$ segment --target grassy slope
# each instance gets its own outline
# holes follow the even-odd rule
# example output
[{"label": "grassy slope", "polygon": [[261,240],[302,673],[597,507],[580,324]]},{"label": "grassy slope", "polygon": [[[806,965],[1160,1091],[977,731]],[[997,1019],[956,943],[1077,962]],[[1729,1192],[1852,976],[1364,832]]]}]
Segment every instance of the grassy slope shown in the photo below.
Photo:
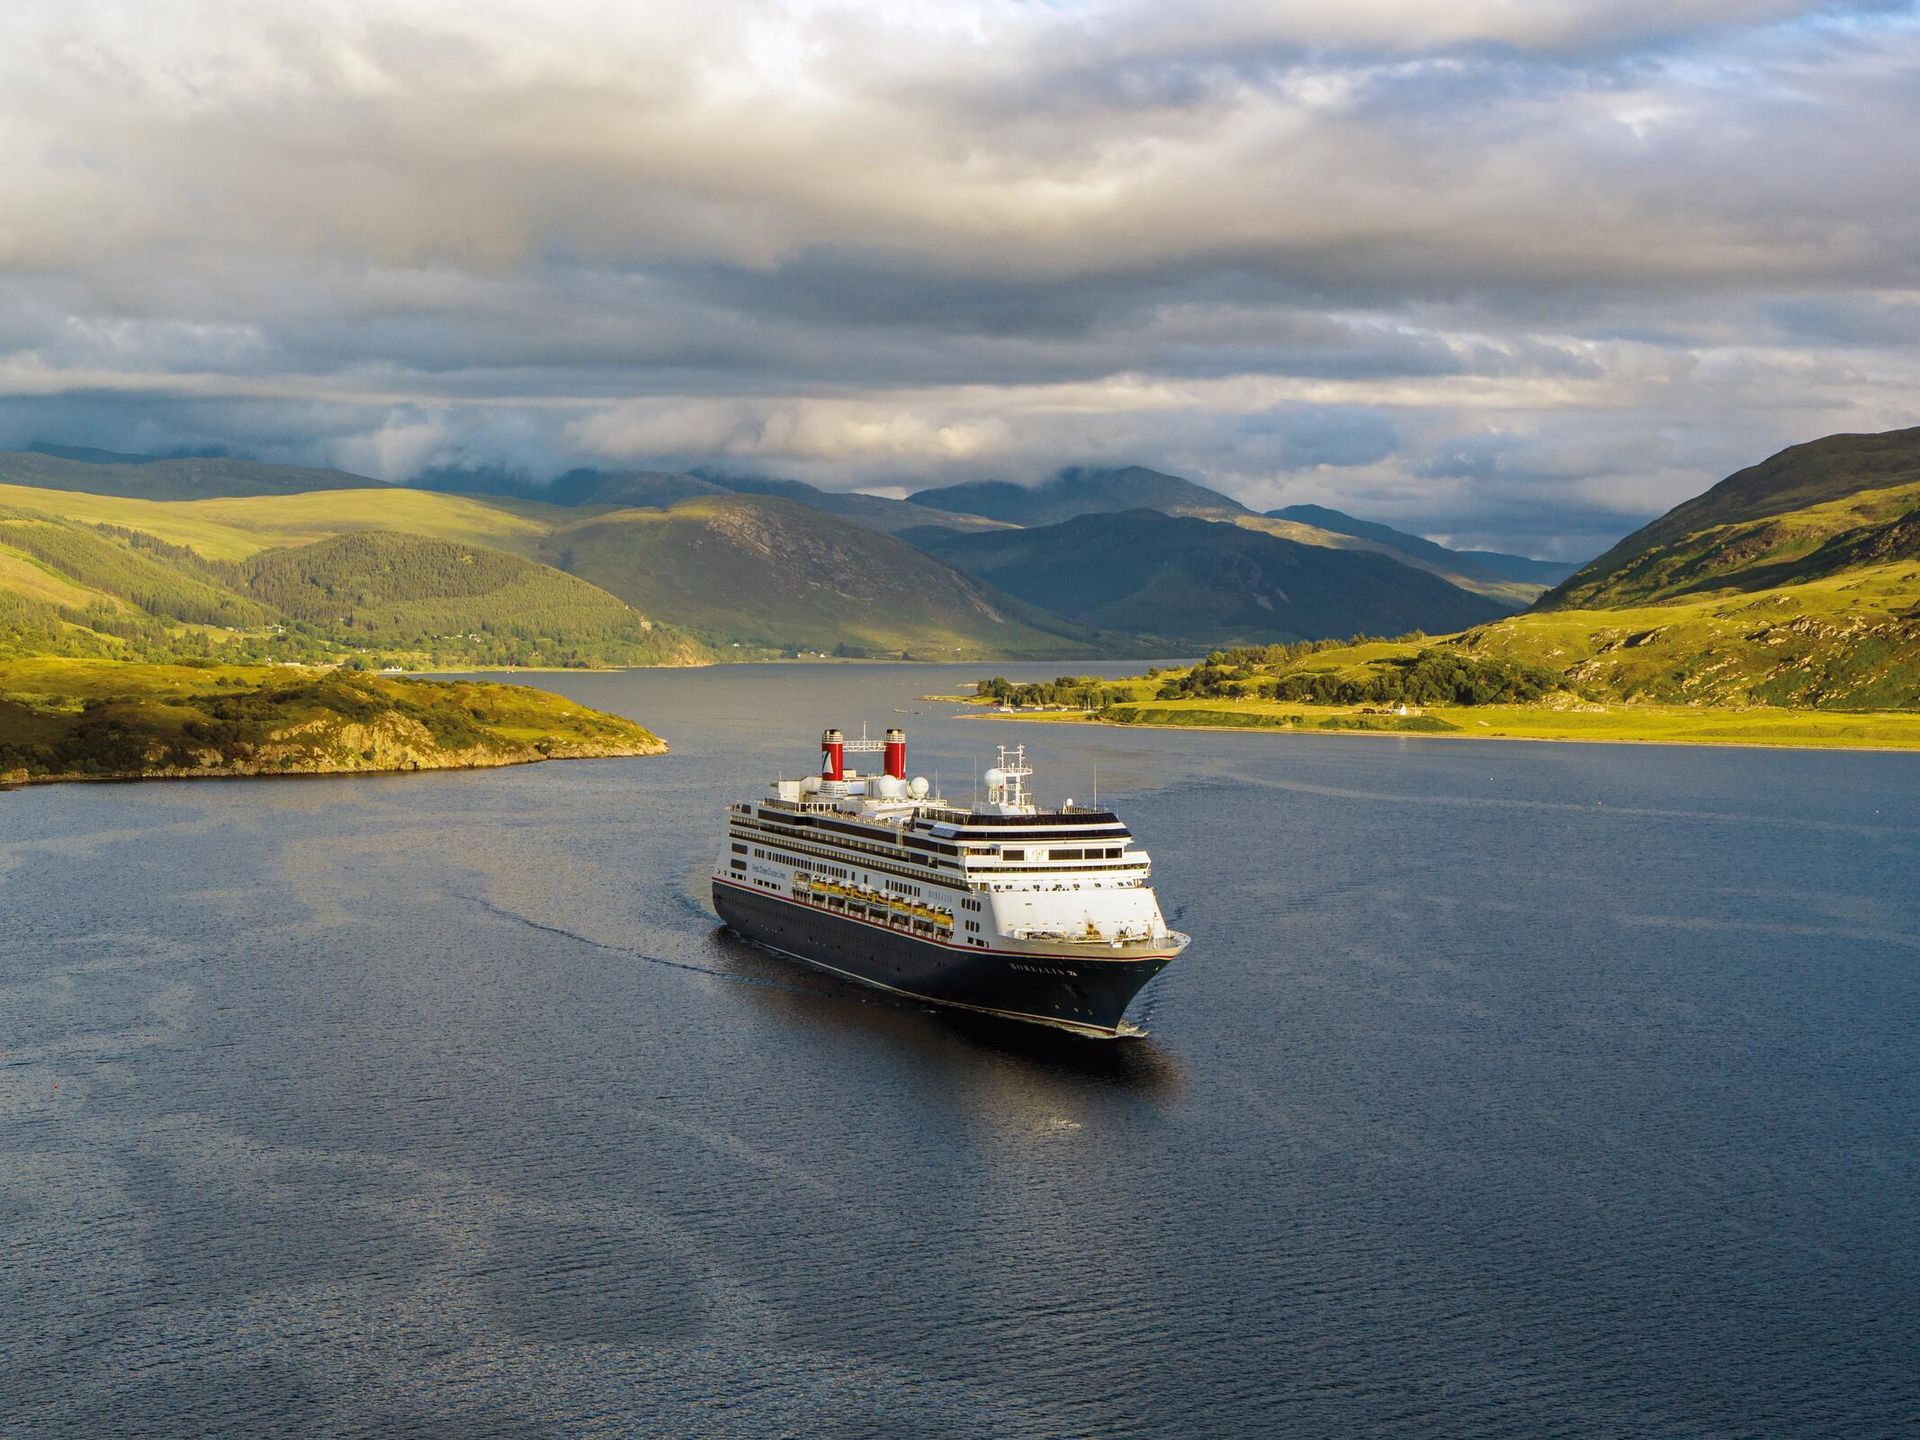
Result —
[{"label": "grassy slope", "polygon": [[[1904,492],[1909,513],[1920,488],[1920,428],[1869,435],[1837,435],[1789,448],[1728,478],[1634,533],[1542,598],[1542,608],[1603,608],[1644,602],[1688,592],[1770,561],[1801,559],[1816,549],[1815,532],[1839,519],[1844,511],[1832,508],[1867,491]],[[1780,575],[1761,584],[1809,576]],[[1818,539],[1832,538],[1829,528]]]},{"label": "grassy slope", "polygon": [[1846,497],[1796,509],[1710,526],[1635,554],[1604,573],[1579,575],[1541,602],[1546,609],[1602,609],[1688,599],[1719,591],[1756,592],[1843,573],[1875,560],[1920,559],[1920,483],[1858,491]]},{"label": "grassy slope", "polygon": [[0,589],[39,603],[76,610],[84,610],[93,605],[117,607],[123,603],[102,591],[76,583],[73,579],[55,570],[37,556],[0,543]]},{"label": "grassy slope", "polygon": [[1167,677],[1139,681],[1104,717],[1116,723],[1246,729],[1365,729],[1515,738],[1920,748],[1920,562],[1872,565],[1756,593],[1726,591],[1693,599],[1620,609],[1536,611],[1438,640],[1377,642],[1324,650],[1283,667],[1287,674],[1320,672],[1360,682],[1430,647],[1544,668],[1562,674],[1570,690],[1536,705],[1427,706],[1423,714],[1406,717],[1364,714],[1362,708],[1223,696],[1162,700],[1155,694]]},{"label": "grassy slope", "polygon": [[272,622],[271,613],[184,556],[173,557],[141,549],[123,535],[104,533],[50,518],[0,516],[0,542],[39,561],[75,584],[162,619],[191,624],[254,628]]},{"label": "grassy slope", "polygon": [[277,496],[236,497],[171,503],[0,485],[0,505],[86,522],[135,529],[215,559],[240,561],[263,549],[300,544],[357,531],[380,530],[514,549],[530,546],[547,532],[542,515],[577,516],[577,512],[522,502],[495,502],[409,489],[339,490]]},{"label": "grassy slope", "polygon": [[[1873,567],[1757,594],[1716,595],[1687,602],[1595,611],[1556,610],[1516,616],[1437,642],[1480,657],[1536,665],[1564,674],[1571,688],[1595,700],[1717,707],[1757,705],[1847,711],[1920,709],[1920,564],[1902,563]],[[1323,652],[1303,663],[1309,668],[1360,670],[1394,655],[1411,656],[1419,646],[1400,644]]]},{"label": "grassy slope", "polygon": [[348,534],[383,531],[455,543],[495,546],[577,575],[669,626],[697,631],[709,639],[779,649],[833,650],[841,647],[949,658],[1090,653],[1095,636],[982,586],[906,544],[789,501],[745,495],[696,496],[666,509],[588,509],[405,489],[355,490],[166,503],[0,486],[0,505],[141,531],[215,560],[240,562],[269,549],[305,545]]},{"label": "grassy slope", "polygon": [[158,500],[176,500],[237,495],[254,495],[364,488],[380,482],[334,470],[215,458],[144,460],[137,463],[98,463],[31,452],[0,452],[0,481],[16,485]]},{"label": "grassy slope", "polygon": [[[362,492],[328,492],[343,504],[335,522],[347,533],[286,548],[256,550],[237,564],[154,536],[155,529],[194,538],[200,522],[177,523],[177,511],[229,504],[267,512],[260,517],[283,529],[291,522],[275,508],[307,497],[173,504],[112,499],[107,512],[124,525],[98,526],[0,506],[0,653],[51,653],[162,660],[214,648],[229,659],[333,659],[359,652],[422,663],[553,665],[696,663],[712,657],[701,646],[588,583],[511,553],[471,542],[426,539],[358,528],[368,519],[413,508],[404,496]],[[470,511],[460,501],[445,509],[454,534],[472,530]],[[496,527],[513,534],[523,517],[503,513]],[[211,546],[231,553],[240,544]]]},{"label": "grassy slope", "polygon": [[446,647],[445,637],[498,637],[525,664],[583,663],[590,659],[623,664],[682,664],[707,658],[703,649],[675,630],[655,626],[637,610],[585,580],[491,547],[370,531],[259,553],[241,565],[238,577],[249,595],[280,613],[360,644],[412,650]]},{"label": "grassy slope", "polygon": [[1754,594],[1720,594],[1683,602],[1601,610],[1554,610],[1519,616],[1461,637],[1458,643],[1479,654],[1526,660],[1562,670],[1584,691],[1620,698],[1721,705],[1753,703],[1853,710],[1920,707],[1920,564],[1902,563],[1872,567]]},{"label": "grassy slope", "polygon": [[366,772],[504,765],[545,759],[660,753],[666,746],[642,727],[535,689],[478,682],[428,682],[279,667],[143,665],[72,659],[37,658],[0,662],[0,777],[13,780],[159,776]]}]

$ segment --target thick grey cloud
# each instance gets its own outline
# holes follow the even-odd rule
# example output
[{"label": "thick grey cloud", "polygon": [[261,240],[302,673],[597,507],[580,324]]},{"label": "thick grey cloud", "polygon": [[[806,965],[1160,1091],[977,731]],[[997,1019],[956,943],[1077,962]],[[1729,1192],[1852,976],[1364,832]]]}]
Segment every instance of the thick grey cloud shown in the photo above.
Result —
[{"label": "thick grey cloud", "polygon": [[41,438],[125,448],[218,446],[404,476],[428,464],[730,463],[873,488],[1136,459],[1196,476],[1262,505],[1317,499],[1462,539],[1577,553],[1785,442],[1920,420],[1920,208],[1904,138],[1920,127],[1920,27],[1910,5],[1806,5],[1787,0],[1506,0],[1018,5],[552,4],[337,0],[294,8],[74,0],[9,7],[0,22],[0,445]]}]

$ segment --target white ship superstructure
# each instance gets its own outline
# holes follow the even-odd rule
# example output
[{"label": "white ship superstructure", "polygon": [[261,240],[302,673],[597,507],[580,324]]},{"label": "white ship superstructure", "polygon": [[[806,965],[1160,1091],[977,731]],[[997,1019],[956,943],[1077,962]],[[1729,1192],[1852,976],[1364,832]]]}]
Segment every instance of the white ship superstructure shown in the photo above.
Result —
[{"label": "white ship superstructure", "polygon": [[[925,778],[907,778],[905,732],[893,728],[882,741],[848,741],[837,728],[824,733],[820,774],[774,782],[765,796],[729,806],[727,839],[714,874],[715,908],[736,931],[836,973],[934,1001],[1106,1036],[1129,1033],[1122,1014],[1133,995],[1188,943],[1167,927],[1150,884],[1152,862],[1113,812],[1071,803],[1045,811],[1030,799],[1024,747],[1001,747],[1000,763],[983,776],[986,800],[960,810],[934,795]],[[881,772],[863,776],[845,758],[872,753],[882,757]]]}]

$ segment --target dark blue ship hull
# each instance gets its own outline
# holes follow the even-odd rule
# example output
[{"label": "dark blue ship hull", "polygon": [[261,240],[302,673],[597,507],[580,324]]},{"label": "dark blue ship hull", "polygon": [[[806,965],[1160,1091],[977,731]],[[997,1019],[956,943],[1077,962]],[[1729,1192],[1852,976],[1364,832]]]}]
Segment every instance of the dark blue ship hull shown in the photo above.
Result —
[{"label": "dark blue ship hull", "polygon": [[796,902],[774,893],[716,878],[713,883],[714,906],[723,921],[739,935],[835,974],[924,1000],[1067,1029],[1104,1038],[1137,1032],[1123,1025],[1124,1011],[1138,992],[1173,958],[1170,954],[1101,958],[1019,954],[939,943]]}]

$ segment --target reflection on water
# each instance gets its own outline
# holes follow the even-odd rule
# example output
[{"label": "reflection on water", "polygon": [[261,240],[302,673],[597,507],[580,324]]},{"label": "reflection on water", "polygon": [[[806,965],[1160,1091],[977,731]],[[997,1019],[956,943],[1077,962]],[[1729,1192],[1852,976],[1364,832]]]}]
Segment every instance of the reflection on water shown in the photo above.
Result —
[{"label": "reflection on water", "polygon": [[[0,798],[0,1400],[11,1436],[297,1434],[1075,1435],[1900,1433],[1918,1406],[1911,1301],[1920,1290],[1917,1021],[1920,1017],[1920,790],[1910,758],[1140,732],[992,723],[915,700],[956,677],[911,667],[784,667],[552,678],[558,689],[655,724],[676,746],[668,758],[387,779],[38,789]],[[958,796],[1002,736],[1034,746],[1045,796],[1090,795],[1093,772],[1153,852],[1169,917],[1196,942],[1135,1004],[1149,1039],[1102,1044],[943,1011],[816,974],[717,930],[703,883],[725,799],[810,762],[813,735],[908,711],[914,765]]]}]

